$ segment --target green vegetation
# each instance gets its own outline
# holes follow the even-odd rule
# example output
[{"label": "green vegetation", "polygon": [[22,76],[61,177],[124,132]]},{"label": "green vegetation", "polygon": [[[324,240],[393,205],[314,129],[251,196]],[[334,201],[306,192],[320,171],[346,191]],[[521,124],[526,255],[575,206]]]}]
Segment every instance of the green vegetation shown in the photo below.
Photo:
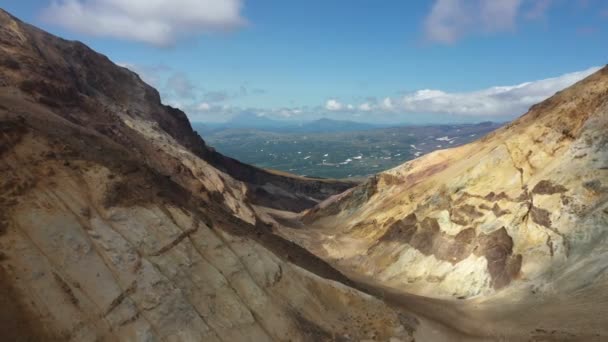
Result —
[{"label": "green vegetation", "polygon": [[495,123],[418,126],[373,129],[364,131],[319,133],[284,133],[270,132],[253,129],[227,129],[203,134],[204,140],[223,154],[260,167],[269,168],[306,176],[333,178],[362,177],[388,169],[435,150],[454,147],[474,140],[501,126]]}]

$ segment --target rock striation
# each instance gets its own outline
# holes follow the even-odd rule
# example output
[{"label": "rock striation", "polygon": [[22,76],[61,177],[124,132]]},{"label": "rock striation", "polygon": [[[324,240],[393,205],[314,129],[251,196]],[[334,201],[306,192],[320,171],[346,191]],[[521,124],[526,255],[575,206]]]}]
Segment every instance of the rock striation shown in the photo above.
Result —
[{"label": "rock striation", "polygon": [[[593,340],[606,335],[606,301],[606,270],[608,259],[605,248],[608,226],[608,66],[532,108],[522,117],[475,142],[461,147],[435,152],[379,174],[357,187],[331,198],[291,219],[282,231],[283,235],[304,246],[346,274],[352,275],[372,287],[381,287],[402,294],[412,294],[441,300],[461,313],[446,314],[444,321],[474,334],[504,334],[511,339],[532,337],[535,328],[547,332],[551,338]],[[454,316],[470,315],[469,320],[479,319],[480,312],[501,321],[498,326],[476,327]],[[302,222],[310,227],[309,232],[294,228],[294,222]],[[425,314],[443,316],[437,312],[423,309]],[[580,319],[565,318],[579,315]]]},{"label": "rock striation", "polygon": [[256,216],[255,205],[294,210],[309,207],[325,197],[351,187],[353,183],[299,178],[243,165],[213,151],[191,128],[184,112],[161,104],[158,93],[134,73],[116,65],[79,42],[65,41],[24,23],[5,12],[0,12],[0,221],[0,336],[8,340],[57,341],[316,341],[340,339],[397,339],[410,342],[416,321],[378,299],[348,286],[349,280],[319,258],[273,233],[272,227]]}]

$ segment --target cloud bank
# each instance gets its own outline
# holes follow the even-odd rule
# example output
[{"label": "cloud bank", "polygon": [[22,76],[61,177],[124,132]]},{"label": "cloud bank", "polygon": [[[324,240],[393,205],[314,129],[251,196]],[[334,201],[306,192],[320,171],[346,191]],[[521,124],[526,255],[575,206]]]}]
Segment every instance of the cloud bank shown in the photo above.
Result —
[{"label": "cloud bank", "polygon": [[346,107],[345,105],[338,101],[334,99],[330,99],[326,101],[325,105],[325,109],[329,111],[341,111],[345,109]]},{"label": "cloud bank", "polygon": [[241,15],[243,5],[242,0],[91,0],[55,0],[43,12],[43,18],[51,23],[79,33],[137,41],[159,46],[166,46],[175,44],[178,39],[184,36],[219,31],[231,30],[246,24]]},{"label": "cloud bank", "polygon": [[468,116],[515,116],[523,113],[532,105],[542,101],[559,91],[573,84],[599,70],[599,67],[594,67],[581,71],[568,73],[558,77],[546,79],[509,86],[497,86],[472,92],[456,93],[445,92],[440,90],[426,89],[407,94],[400,98],[394,99],[395,105],[395,110],[411,113],[430,113],[453,114]]},{"label": "cloud bank", "polygon": [[[448,92],[436,89],[424,89],[394,97],[386,97],[380,100],[367,101],[356,105],[346,103],[337,98],[332,98],[326,101],[324,105],[313,109],[317,111],[322,110],[332,113],[347,115],[362,116],[366,113],[385,114],[390,114],[396,117],[401,117],[413,114],[444,115],[484,119],[503,118],[513,118],[526,112],[529,107],[546,99],[563,89],[568,87],[599,70],[601,67],[592,67],[585,70],[565,74],[561,76],[506,86],[497,86],[469,92]],[[307,114],[306,110],[300,112]]]},{"label": "cloud bank", "polygon": [[380,116],[386,121],[403,121],[415,116],[433,118],[447,117],[472,120],[505,120],[514,118],[526,112],[529,107],[544,100],[599,70],[602,67],[592,67],[584,70],[568,73],[555,77],[532,81],[514,85],[498,86],[467,92],[451,92],[438,89],[423,89],[395,96],[389,96],[378,98],[374,96],[354,96],[349,99],[332,96],[319,105],[267,108],[240,107],[237,103],[240,98],[265,95],[266,91],[243,84],[238,89],[228,90],[210,90],[189,79],[185,74],[164,66],[151,66],[145,67],[124,63],[122,65],[138,72],[144,80],[152,80],[167,103],[179,107],[188,113],[192,119],[218,121],[224,120],[244,111],[274,118],[306,120],[322,117],[332,117],[340,119],[364,119],[372,115],[376,118]]},{"label": "cloud bank", "polygon": [[425,37],[430,41],[447,44],[453,43],[470,34],[506,32],[515,30],[518,18],[522,16],[528,19],[541,19],[553,3],[553,0],[435,0],[430,12],[425,19],[424,24]]}]

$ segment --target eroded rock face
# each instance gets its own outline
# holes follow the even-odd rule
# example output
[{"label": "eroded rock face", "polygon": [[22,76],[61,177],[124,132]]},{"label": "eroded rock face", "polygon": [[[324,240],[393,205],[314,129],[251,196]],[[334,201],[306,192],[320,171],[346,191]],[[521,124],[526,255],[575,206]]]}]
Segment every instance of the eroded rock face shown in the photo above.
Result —
[{"label": "eroded rock face", "polygon": [[[7,170],[3,198],[12,198],[16,201],[9,211],[10,222],[0,238],[3,254],[2,266],[17,292],[20,305],[25,305],[30,323],[41,319],[47,335],[63,340],[196,340],[215,341],[314,340],[316,336],[348,335],[359,338],[375,336],[387,339],[393,337],[409,338],[407,331],[399,321],[399,317],[378,300],[336,282],[321,278],[287,261],[270,250],[279,246],[266,246],[247,236],[255,234],[255,228],[243,221],[230,219],[229,213],[201,208],[172,198],[171,194],[155,193],[159,188],[148,181],[145,170],[134,173],[125,173],[89,160],[72,159],[66,167],[65,161],[44,158],[53,148],[34,133],[29,133],[0,164],[4,168],[20,160],[20,171]],[[125,192],[114,193],[117,185],[126,181],[141,182]],[[141,186],[143,192],[139,200],[133,199],[133,191]],[[317,266],[309,261],[308,267],[312,271],[322,266],[322,262]],[[230,232],[244,231],[239,237]]]},{"label": "eroded rock face", "polygon": [[[418,222],[414,212],[403,219],[394,222],[371,249],[379,249],[387,242],[394,242],[406,244],[410,246],[426,256],[433,256],[438,260],[450,262],[453,266],[464,260],[472,254],[485,257],[487,261],[487,271],[492,279],[491,283],[494,288],[499,289],[509,284],[513,278],[519,275],[522,255],[513,255],[513,242],[504,227],[491,233],[477,236],[474,228],[467,228],[454,235],[442,233],[437,219],[427,217],[422,222]],[[381,252],[368,249],[368,255]]]},{"label": "eroded rock face", "polygon": [[[191,129],[184,112],[162,105],[156,91],[142,82],[136,74],[119,67],[80,43],[65,41],[27,25],[0,10],[0,230],[0,290],[1,294],[0,335],[11,340],[134,341],[293,341],[392,339],[410,341],[418,321],[377,299],[350,287],[349,279],[306,250],[275,234],[271,226],[258,218],[253,205],[262,204],[273,207],[279,199],[286,209],[302,209],[353,184],[279,175],[230,161],[212,150]],[[259,187],[279,189],[276,193],[255,197],[250,193]]]},{"label": "eroded rock face", "polygon": [[[552,307],[549,301],[574,297],[565,289],[584,288],[585,297],[604,296],[599,289],[606,285],[603,274],[608,262],[604,247],[608,218],[607,174],[608,152],[608,67],[530,109],[521,118],[474,143],[453,149],[435,152],[378,175],[372,180],[342,195],[331,198],[302,214],[300,219],[314,228],[314,239],[299,231],[285,226],[282,234],[302,244],[348,274],[356,274],[371,287],[387,287],[396,291],[444,299],[470,299],[474,302],[493,303],[498,307],[528,301],[536,307]],[[586,301],[587,309],[575,311],[593,321],[592,315],[604,314],[600,306]],[[544,319],[514,309],[507,314],[491,314],[507,321],[518,315],[540,321]],[[596,328],[605,322],[594,322]],[[356,195],[362,193],[371,194],[366,197]],[[530,300],[529,294],[539,298]]]},{"label": "eroded rock face", "polygon": [[608,67],[540,104],[533,106],[528,113],[512,123],[469,145],[433,153],[378,175],[361,185],[325,201],[294,218],[280,220],[282,235],[297,242],[376,293],[407,305],[415,311],[466,332],[510,340],[548,339],[599,340],[606,335],[606,307],[602,303],[608,295],[605,272],[608,262],[605,247],[608,225],[608,167]]},{"label": "eroded rock face", "polygon": [[[352,309],[352,317],[343,323],[338,320],[339,311],[350,312],[350,301],[360,302],[363,307],[374,306],[374,300],[339,285],[320,279],[280,259],[256,243],[226,234],[217,223],[212,228],[187,211],[166,204],[104,209],[100,203],[82,198],[82,187],[64,182],[55,185],[56,189],[43,191],[52,198],[23,198],[29,202],[44,206],[42,210],[24,205],[17,208],[15,228],[26,234],[14,240],[18,251],[5,247],[8,259],[20,276],[17,285],[20,289],[30,289],[45,298],[33,298],[36,305],[33,311],[50,310],[47,314],[54,319],[53,326],[63,337],[78,340],[105,338],[129,339],[226,340],[312,340],[312,334],[348,333],[361,319],[381,327],[374,334],[399,335],[399,323],[392,317],[393,331],[386,331],[389,322],[374,323]],[[83,177],[85,183],[98,183],[107,171],[93,167]],[[329,314],[324,308],[330,300],[334,306]],[[379,311],[383,310],[381,302],[375,301]],[[380,317],[392,319],[383,312],[379,312]],[[66,209],[77,214],[66,216]],[[102,195],[84,192],[92,197]],[[309,322],[305,327],[300,326],[302,321]],[[344,310],[332,310],[342,305]],[[18,253],[28,256],[25,260]]]}]

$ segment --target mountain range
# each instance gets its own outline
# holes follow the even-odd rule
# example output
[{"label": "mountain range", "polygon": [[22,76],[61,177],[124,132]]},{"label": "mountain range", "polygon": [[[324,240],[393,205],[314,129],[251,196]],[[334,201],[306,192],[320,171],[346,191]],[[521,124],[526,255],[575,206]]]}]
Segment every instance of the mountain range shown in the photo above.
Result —
[{"label": "mountain range", "polygon": [[215,133],[227,130],[237,130],[241,129],[258,130],[267,132],[288,133],[324,133],[341,132],[360,131],[384,127],[388,127],[388,125],[376,125],[365,123],[343,120],[336,120],[325,118],[304,122],[280,120],[275,120],[264,116],[260,116],[250,113],[242,113],[223,123],[193,123],[193,127],[198,131],[202,133]]}]

